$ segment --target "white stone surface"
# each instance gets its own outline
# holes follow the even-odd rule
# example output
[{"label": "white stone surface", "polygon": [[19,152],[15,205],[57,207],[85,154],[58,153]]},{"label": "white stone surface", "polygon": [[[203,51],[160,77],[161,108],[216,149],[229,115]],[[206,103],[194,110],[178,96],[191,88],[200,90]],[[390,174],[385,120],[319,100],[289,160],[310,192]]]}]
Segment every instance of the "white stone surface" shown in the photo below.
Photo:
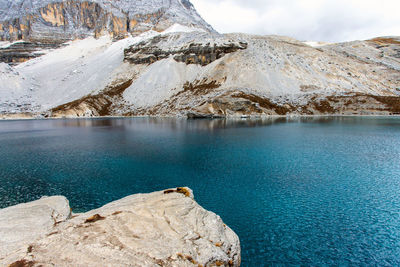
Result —
[{"label": "white stone surface", "polygon": [[[71,219],[58,223],[51,227],[43,228],[26,226],[33,232],[38,231],[47,232],[46,236],[31,242],[22,242],[19,249],[14,248],[4,256],[4,247],[1,248],[2,254],[0,261],[1,266],[10,264],[19,261],[29,262],[35,266],[203,266],[240,266],[240,247],[239,238],[229,227],[224,224],[219,216],[202,208],[193,199],[193,195],[190,189],[185,189],[182,194],[174,191],[165,195],[164,191],[147,194],[136,194],[108,204],[100,208],[86,213],[73,215]],[[27,203],[14,207],[8,208],[8,215],[23,221],[25,214],[19,211],[24,209],[32,220],[40,220],[47,212],[32,213],[31,210],[40,210],[43,205],[38,206],[31,203]],[[101,215],[100,220],[90,222],[86,220],[96,214]],[[6,232],[11,235],[16,231],[11,224]],[[8,222],[3,220],[0,227]],[[0,214],[6,212],[1,209]]]},{"label": "white stone surface", "polygon": [[2,258],[19,249],[28,246],[30,242],[32,242],[43,237],[47,234],[59,223],[69,218],[71,214],[68,200],[62,196],[55,196],[51,197],[45,197],[35,201],[6,208],[0,210],[0,263]]}]

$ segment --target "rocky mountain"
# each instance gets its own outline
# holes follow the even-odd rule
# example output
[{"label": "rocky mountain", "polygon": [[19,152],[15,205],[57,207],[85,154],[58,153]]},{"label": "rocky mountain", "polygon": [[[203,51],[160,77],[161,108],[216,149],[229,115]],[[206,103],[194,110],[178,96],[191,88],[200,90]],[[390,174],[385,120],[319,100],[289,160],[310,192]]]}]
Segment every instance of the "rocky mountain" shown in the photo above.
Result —
[{"label": "rocky mountain", "polygon": [[[113,116],[182,116],[195,117],[264,116],[268,115],[375,114],[385,115],[400,114],[400,37],[385,37],[368,40],[334,44],[306,43],[288,37],[276,36],[260,36],[244,34],[218,34],[200,18],[189,2],[175,0],[168,8],[164,7],[164,18],[135,24],[137,28],[129,26],[122,35],[113,31],[113,27],[100,31],[86,32],[77,27],[82,39],[66,42],[56,49],[44,46],[34,53],[38,56],[20,64],[10,65],[3,63],[0,67],[0,113],[7,117],[17,116],[72,117]],[[113,8],[108,1],[92,1],[115,15],[114,6],[130,19],[138,13],[157,10],[156,1],[136,2],[113,1]],[[10,46],[20,46],[20,42],[8,43],[0,43],[0,49],[10,54]],[[2,16],[9,19],[17,15],[12,12]],[[72,37],[66,29],[63,41]]]},{"label": "rocky mountain", "polygon": [[[187,0],[121,0],[115,1],[103,0],[0,0],[0,41],[11,41],[24,40],[23,45],[19,44],[13,51],[0,51],[0,59],[4,62],[20,62],[34,57],[32,46],[35,52],[43,48],[43,44],[55,48],[66,41],[94,36],[98,37],[105,34],[109,34],[115,39],[125,38],[130,34],[136,35],[149,30],[162,31],[179,22],[181,25],[198,27],[211,32],[213,31],[212,27],[205,22],[197,13],[192,4]],[[8,50],[15,48],[11,46]]]}]

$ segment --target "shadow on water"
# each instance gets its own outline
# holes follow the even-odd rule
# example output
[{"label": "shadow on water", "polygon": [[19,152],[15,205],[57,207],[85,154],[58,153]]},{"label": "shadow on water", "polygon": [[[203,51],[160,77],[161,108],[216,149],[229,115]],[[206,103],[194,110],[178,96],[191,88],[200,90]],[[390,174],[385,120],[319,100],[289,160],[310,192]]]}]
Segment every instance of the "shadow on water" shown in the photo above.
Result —
[{"label": "shadow on water", "polygon": [[84,119],[64,119],[42,120],[24,120],[0,121],[0,133],[5,132],[9,133],[15,131],[43,131],[59,128],[77,127],[78,128],[110,128],[114,129],[119,128],[134,128],[147,127],[151,128],[156,127],[180,131],[185,130],[204,130],[208,131],[213,130],[234,128],[257,127],[262,127],[280,124],[299,123],[330,124],[334,123],[349,124],[354,124],[385,125],[392,126],[396,124],[400,126],[400,121],[395,117],[371,117],[341,116],[337,117],[327,116],[313,117],[275,117],[253,118],[206,119],[201,119],[189,120],[185,119],[148,117],[140,118],[106,118]]}]

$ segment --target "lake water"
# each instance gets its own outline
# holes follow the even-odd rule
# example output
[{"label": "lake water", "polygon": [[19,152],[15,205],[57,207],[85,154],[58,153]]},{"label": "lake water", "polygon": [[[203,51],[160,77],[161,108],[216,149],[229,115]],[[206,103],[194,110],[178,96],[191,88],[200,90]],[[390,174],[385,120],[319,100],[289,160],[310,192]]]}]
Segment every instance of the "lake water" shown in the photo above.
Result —
[{"label": "lake water", "polygon": [[75,212],[87,211],[130,194],[155,191],[178,186],[188,186],[193,189],[197,202],[207,209],[217,213],[240,237],[242,248],[242,266],[297,265],[321,266],[326,265],[400,265],[400,118],[375,118],[335,117],[331,118],[319,118],[247,120],[184,120],[139,118],[131,119],[56,120],[0,121],[0,208],[37,199],[44,195],[66,195]]}]

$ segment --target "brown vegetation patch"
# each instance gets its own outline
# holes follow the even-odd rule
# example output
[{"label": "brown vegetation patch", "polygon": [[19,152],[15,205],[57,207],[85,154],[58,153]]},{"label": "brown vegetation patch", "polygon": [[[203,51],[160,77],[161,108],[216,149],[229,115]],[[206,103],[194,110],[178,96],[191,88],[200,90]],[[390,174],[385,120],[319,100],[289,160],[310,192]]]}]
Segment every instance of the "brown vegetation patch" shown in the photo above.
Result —
[{"label": "brown vegetation patch", "polygon": [[269,99],[260,97],[253,94],[248,94],[241,92],[231,96],[233,97],[246,99],[252,101],[250,102],[258,103],[260,107],[271,110],[275,111],[278,115],[285,115],[293,110],[293,107],[288,108],[272,102]]},{"label": "brown vegetation patch", "polygon": [[315,91],[321,89],[318,86],[314,85],[300,85],[300,91],[304,92],[308,92]]},{"label": "brown vegetation patch", "polygon": [[309,103],[303,107],[313,106],[318,111],[322,113],[329,114],[335,114],[343,112],[351,112],[354,114],[360,114],[364,112],[368,112],[371,114],[382,114],[382,112],[387,112],[393,114],[400,114],[400,97],[396,96],[381,96],[359,93],[355,93],[353,94],[344,95],[336,96],[327,96],[325,100],[316,100],[316,97],[312,97]]},{"label": "brown vegetation patch", "polygon": [[216,81],[216,80],[209,81],[205,78],[202,80],[197,80],[192,83],[188,82],[185,83],[183,87],[184,90],[175,95],[177,96],[183,93],[190,92],[194,95],[203,95],[208,93],[215,89],[220,87],[221,83]]},{"label": "brown vegetation patch", "polygon": [[105,218],[98,214],[96,214],[90,217],[85,220],[85,223],[93,223],[100,220],[104,220]]},{"label": "brown vegetation patch", "polygon": [[[124,113],[124,116],[129,116],[148,115],[153,116],[170,114],[174,114],[174,110],[179,110],[178,103],[184,103],[188,100],[185,98],[189,98],[193,96],[199,96],[206,95],[210,93],[221,86],[224,81],[228,78],[224,77],[217,80],[213,80],[209,81],[206,77],[201,80],[196,80],[192,82],[187,81],[183,86],[183,90],[179,91],[169,98],[158,104],[148,109],[144,109],[140,108]],[[188,108],[181,108],[186,110]]]},{"label": "brown vegetation patch", "polygon": [[193,259],[194,258],[189,255],[186,255],[186,259],[192,263],[193,264],[197,264],[197,261]]},{"label": "brown vegetation patch", "polygon": [[[52,232],[46,235],[49,236],[54,235],[60,233],[57,231],[53,231],[55,232]],[[76,216],[75,215],[75,217],[76,217]]]},{"label": "brown vegetation patch", "polygon": [[187,197],[191,196],[190,195],[190,192],[187,188],[183,187],[178,187],[177,190],[177,192],[183,194]]},{"label": "brown vegetation patch", "polygon": [[7,266],[10,267],[33,267],[35,263],[36,262],[26,260],[24,259],[11,263],[11,264]]},{"label": "brown vegetation patch", "polygon": [[100,117],[101,116],[106,116],[110,114],[109,109],[112,104],[110,100],[99,94],[100,95],[87,96],[77,100],[64,104],[52,109],[51,111],[54,112],[62,112],[75,109],[79,111],[79,107],[81,104],[85,104],[88,106],[93,110],[97,111]]},{"label": "brown vegetation patch", "polygon": [[[196,110],[187,114],[189,118],[213,118],[219,115],[224,116],[230,112],[233,114],[254,114],[259,113],[285,115],[290,114],[302,114],[306,115],[321,114],[331,115],[338,114],[382,114],[386,115],[393,114],[400,114],[400,96],[381,96],[359,93],[355,93],[339,95],[321,96],[316,94],[308,96],[308,100],[306,104],[281,103],[283,104],[273,103],[270,99],[255,95],[241,92],[236,92],[232,93],[228,93],[222,97],[206,103],[202,106],[206,107],[206,104],[213,106],[213,112],[209,111],[205,108]],[[239,101],[232,100],[230,97],[244,99]]]},{"label": "brown vegetation patch", "polygon": [[114,216],[122,213],[122,211],[117,211],[111,214],[114,215]]},{"label": "brown vegetation patch", "polygon": [[33,250],[33,246],[31,245],[29,245],[27,249],[27,253],[31,253]]},{"label": "brown vegetation patch", "polygon": [[202,265],[198,264],[199,263],[195,260],[194,259],[192,256],[188,255],[184,255],[181,253],[177,253],[177,257],[190,262],[195,265],[201,266]]},{"label": "brown vegetation patch", "polygon": [[340,101],[335,97],[333,96],[330,96],[326,97],[327,100],[331,102],[337,103]]},{"label": "brown vegetation patch", "polygon": [[325,100],[321,100],[318,102],[313,103],[315,107],[315,109],[322,113],[325,113],[332,114],[336,112],[335,108],[332,107],[329,101]]},{"label": "brown vegetation patch", "polygon": [[400,41],[393,38],[382,37],[378,37],[378,38],[371,39],[370,41],[372,41],[381,45],[392,44],[400,45]]},{"label": "brown vegetation patch", "polygon": [[53,113],[64,112],[70,110],[75,110],[73,109],[79,110],[80,105],[85,104],[90,107],[94,111],[95,111],[101,116],[107,116],[112,114],[110,108],[113,103],[112,98],[122,96],[122,93],[133,83],[133,79],[125,81],[114,86],[110,86],[106,87],[103,91],[96,95],[89,95],[79,99],[70,102],[56,107],[51,110]]},{"label": "brown vegetation patch", "polygon": [[133,81],[133,79],[129,79],[129,80],[122,82],[114,86],[110,86],[108,87],[104,90],[104,94],[110,96],[122,95],[122,94],[126,89],[132,85]]},{"label": "brown vegetation patch", "polygon": [[395,114],[400,114],[400,97],[392,96],[378,96],[370,95],[372,96],[369,96],[373,98],[381,103],[385,104],[389,110]]},{"label": "brown vegetation patch", "polygon": [[183,187],[179,187],[175,190],[176,189],[169,189],[164,191],[163,193],[166,194],[175,193],[179,193],[183,194],[187,197],[190,197],[190,192],[187,188]]}]

